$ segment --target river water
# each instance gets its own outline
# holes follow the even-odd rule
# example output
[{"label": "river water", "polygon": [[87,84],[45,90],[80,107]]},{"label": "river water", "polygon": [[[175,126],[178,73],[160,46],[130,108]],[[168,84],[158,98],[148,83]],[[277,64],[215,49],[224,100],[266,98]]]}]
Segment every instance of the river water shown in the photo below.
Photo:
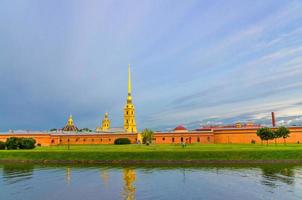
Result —
[{"label": "river water", "polygon": [[240,199],[248,200],[265,199],[278,199],[283,200],[302,199],[302,166],[278,165],[246,166],[210,166],[196,167],[192,166],[180,167],[149,167],[137,166],[133,167],[95,166],[62,166],[48,165],[44,166],[38,165],[7,164],[9,165],[0,165],[0,199],[7,200],[83,200],[128,199],[195,199],[229,199],[233,200]]}]

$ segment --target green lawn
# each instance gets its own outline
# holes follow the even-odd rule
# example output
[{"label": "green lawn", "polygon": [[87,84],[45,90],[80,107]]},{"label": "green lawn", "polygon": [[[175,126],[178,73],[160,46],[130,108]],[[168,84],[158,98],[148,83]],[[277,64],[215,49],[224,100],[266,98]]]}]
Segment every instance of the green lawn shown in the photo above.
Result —
[{"label": "green lawn", "polygon": [[272,144],[268,146],[252,144],[212,144],[208,145],[198,144],[191,144],[193,145],[188,145],[184,148],[180,145],[152,145],[148,146],[142,145],[70,145],[70,149],[66,146],[37,147],[35,150],[0,150],[0,160],[68,160],[89,161],[102,160],[111,161],[130,160],[134,161],[139,160],[153,160],[158,161],[177,160],[175,161],[202,160],[220,161],[229,160],[302,160],[302,145],[295,144],[283,145],[276,145]]}]

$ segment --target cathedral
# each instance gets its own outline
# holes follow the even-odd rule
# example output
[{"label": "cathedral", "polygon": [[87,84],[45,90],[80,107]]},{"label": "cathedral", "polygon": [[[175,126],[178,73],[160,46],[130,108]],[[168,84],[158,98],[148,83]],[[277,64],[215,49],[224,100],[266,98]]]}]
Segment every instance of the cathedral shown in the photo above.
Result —
[{"label": "cathedral", "polygon": [[[135,116],[135,107],[132,101],[132,97],[131,93],[132,87],[131,78],[131,74],[130,65],[128,65],[128,88],[127,99],[126,103],[124,107],[124,124],[123,129],[116,128],[112,129],[110,126],[110,121],[108,113],[106,112],[100,126],[96,127],[95,132],[101,133],[102,132],[116,132],[133,133],[137,133],[137,130]],[[79,128],[75,127],[71,114],[66,125],[62,130],[64,131],[77,132]]]}]

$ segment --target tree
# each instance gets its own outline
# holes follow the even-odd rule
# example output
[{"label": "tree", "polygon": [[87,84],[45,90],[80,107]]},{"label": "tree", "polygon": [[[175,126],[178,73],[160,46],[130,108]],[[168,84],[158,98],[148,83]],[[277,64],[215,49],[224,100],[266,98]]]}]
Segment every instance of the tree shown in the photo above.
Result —
[{"label": "tree", "polygon": [[279,127],[276,131],[275,134],[277,138],[281,138],[281,136],[284,140],[284,146],[286,143],[286,138],[289,137],[290,132],[288,128],[283,126]]},{"label": "tree", "polygon": [[152,141],[154,132],[153,134],[153,131],[150,129],[144,129],[141,134],[142,136],[142,143],[145,144],[150,144]]},{"label": "tree", "polygon": [[83,128],[78,131],[80,132],[92,132],[92,130],[88,128]]},{"label": "tree", "polygon": [[2,150],[6,148],[5,142],[1,141],[0,142],[0,150]]},{"label": "tree", "polygon": [[18,149],[19,147],[20,142],[20,138],[12,137],[8,138],[7,138],[6,142],[6,146],[8,150],[14,149]]},{"label": "tree", "polygon": [[261,140],[266,140],[268,146],[268,140],[274,139],[274,135],[273,131],[269,128],[268,127],[264,127],[257,130],[257,136],[260,137]]},{"label": "tree", "polygon": [[32,138],[20,138],[19,143],[19,148],[22,149],[33,149],[35,148],[36,140]]},{"label": "tree", "polygon": [[8,150],[15,149],[31,149],[35,148],[35,146],[36,140],[32,138],[23,138],[11,137],[7,139],[5,145],[6,143],[6,147]]}]

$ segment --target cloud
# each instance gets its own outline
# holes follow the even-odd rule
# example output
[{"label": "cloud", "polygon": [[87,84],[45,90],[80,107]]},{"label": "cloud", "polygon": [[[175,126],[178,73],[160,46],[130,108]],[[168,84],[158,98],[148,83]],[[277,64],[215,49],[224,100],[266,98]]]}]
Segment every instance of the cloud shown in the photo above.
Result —
[{"label": "cloud", "polygon": [[131,1],[123,3],[116,1],[64,2],[54,1],[32,2],[21,2],[3,1],[0,7],[0,87],[1,91],[0,108],[0,129],[48,129],[64,125],[69,113],[73,114],[78,126],[94,128],[99,124],[104,112],[108,112],[114,126],[122,126],[123,108],[126,96],[127,68],[128,63],[132,64],[133,82],[133,95],[139,128],[149,127],[154,128],[170,126],[183,123],[192,126],[197,122],[229,123],[238,119],[260,119],[272,110],[278,111],[283,116],[300,115],[300,95],[302,68],[301,12],[302,4],[298,1],[285,2],[267,1],[242,2],[232,1],[225,5],[219,3],[195,1],[182,2],[160,1]]}]

